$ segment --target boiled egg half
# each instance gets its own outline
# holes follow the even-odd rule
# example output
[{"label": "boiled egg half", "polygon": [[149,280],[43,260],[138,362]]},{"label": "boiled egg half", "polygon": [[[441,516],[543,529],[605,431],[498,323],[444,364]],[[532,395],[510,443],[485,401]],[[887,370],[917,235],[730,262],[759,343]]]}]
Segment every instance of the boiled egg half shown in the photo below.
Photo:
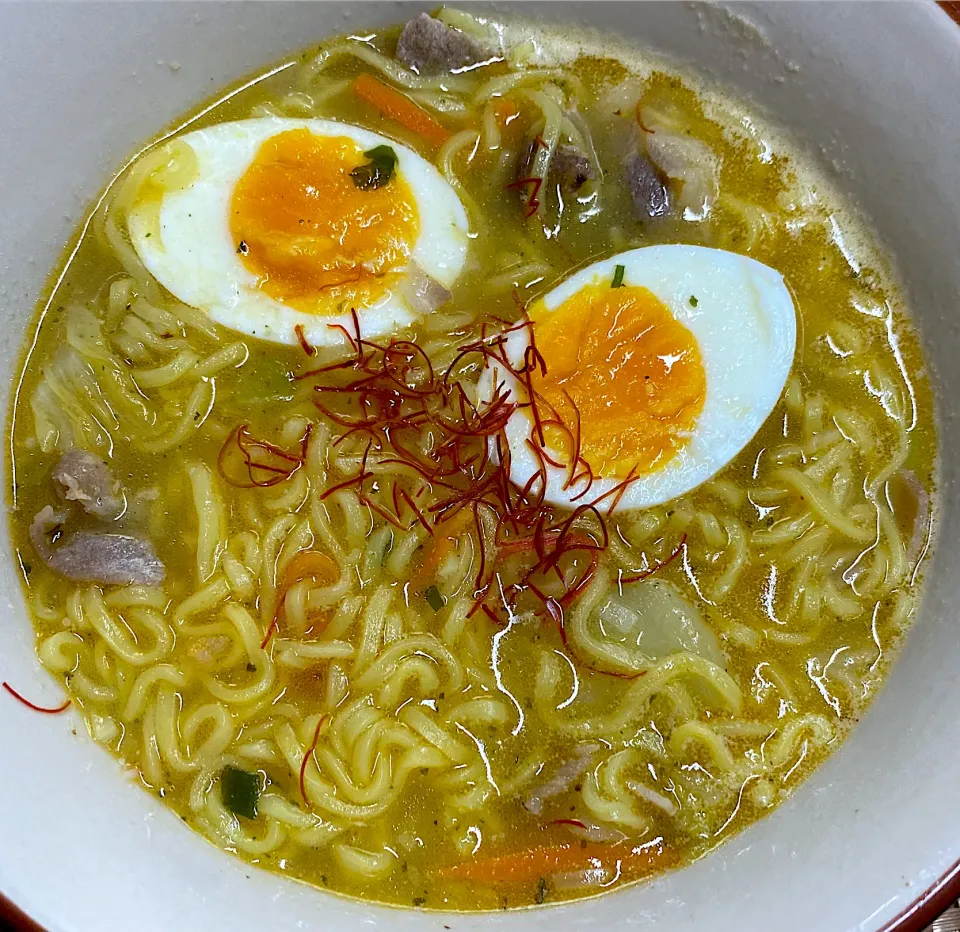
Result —
[{"label": "boiled egg half", "polygon": [[[512,330],[504,347],[509,366],[488,362],[481,391],[507,393],[518,405],[505,426],[513,482],[532,489],[545,478],[545,501],[570,508],[593,502],[606,511],[619,496],[618,510],[650,507],[680,496],[718,473],[751,439],[777,404],[793,361],[796,339],[796,311],[781,274],[751,258],[720,250],[681,244],[639,248],[595,263],[572,276],[528,307],[529,325]],[[534,367],[533,344],[543,363]],[[531,367],[529,379],[522,374],[525,363]]]},{"label": "boiled egg half", "polygon": [[296,344],[300,334],[314,345],[338,345],[348,340],[342,328],[352,331],[352,310],[356,309],[364,336],[378,336],[410,326],[425,309],[421,296],[430,287],[442,293],[453,285],[463,267],[468,245],[468,219],[457,194],[434,167],[414,151],[381,135],[347,124],[321,119],[258,118],[220,124],[191,132],[169,143],[157,167],[145,176],[127,212],[127,229],[136,253],[152,275],[180,301],[206,311],[214,320],[241,333],[281,343]]}]

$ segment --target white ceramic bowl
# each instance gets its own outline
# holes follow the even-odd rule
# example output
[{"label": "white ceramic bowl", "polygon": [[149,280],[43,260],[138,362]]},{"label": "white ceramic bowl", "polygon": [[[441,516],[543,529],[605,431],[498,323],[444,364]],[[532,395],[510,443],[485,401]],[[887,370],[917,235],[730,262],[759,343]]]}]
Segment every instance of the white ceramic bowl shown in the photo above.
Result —
[{"label": "white ceramic bowl", "polygon": [[[899,267],[935,370],[941,422],[943,511],[938,552],[930,568],[924,610],[886,687],[848,742],[782,808],[699,863],[645,886],[574,905],[513,914],[455,916],[391,910],[337,898],[247,867],[212,847],[120,774],[116,762],[92,743],[73,714],[45,719],[0,696],[0,893],[51,932],[193,932],[307,929],[342,932],[364,925],[398,930],[630,929],[809,932],[919,928],[947,903],[960,854],[960,651],[958,551],[960,547],[960,306],[960,30],[931,3],[742,4],[729,9],[682,3],[537,3],[520,11],[527,15],[587,24],[673,54],[766,108],[811,148],[866,213]],[[211,92],[325,35],[407,18],[416,6],[374,2],[361,4],[0,4],[0,368],[4,410],[23,335],[46,276],[96,192],[136,146]],[[3,607],[0,677],[54,702],[61,694],[36,661],[6,532],[0,534],[0,597]]]}]

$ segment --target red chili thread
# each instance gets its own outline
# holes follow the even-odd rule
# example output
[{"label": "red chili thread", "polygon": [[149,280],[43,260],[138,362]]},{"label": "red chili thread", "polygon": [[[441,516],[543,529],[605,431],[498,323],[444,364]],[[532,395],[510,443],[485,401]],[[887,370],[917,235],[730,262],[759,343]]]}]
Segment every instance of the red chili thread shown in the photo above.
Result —
[{"label": "red chili thread", "polygon": [[[302,467],[306,456],[313,425],[309,425],[300,443],[300,454],[292,454],[273,444],[254,438],[246,424],[239,426],[232,431],[223,445],[218,456],[218,472],[229,484],[241,488],[266,488],[287,480]],[[241,462],[236,475],[230,465],[237,462],[235,452],[239,454]],[[269,478],[258,478],[258,473],[266,473]],[[257,456],[270,459],[265,461]],[[245,469],[246,477],[242,477]]]},{"label": "red chili thread", "polygon": [[550,824],[555,825],[572,826],[586,831],[587,827],[585,823],[578,819],[569,819],[558,819],[552,820]]},{"label": "red chili thread", "polygon": [[279,614],[283,604],[283,598],[278,603],[278,605],[270,624],[267,629],[265,635],[260,644],[260,649],[264,650],[272,637],[279,629]]},{"label": "red chili thread", "polygon": [[528,194],[527,209],[523,219],[528,219],[538,212],[540,204],[538,197],[544,179],[537,177],[526,177],[504,185],[506,189],[522,189],[526,186],[531,186],[529,196]]},{"label": "red chili thread", "polygon": [[353,337],[346,327],[338,323],[336,324],[327,324],[328,328],[334,330],[342,332],[352,350],[356,351],[356,343]]},{"label": "red chili thread", "polygon": [[44,707],[36,704],[27,699],[11,686],[8,682],[4,681],[0,685],[12,696],[26,707],[36,712],[46,714],[58,714],[64,711],[72,704],[72,700],[68,699],[62,705],[55,707]]},{"label": "red chili thread", "polygon": [[295,324],[294,331],[301,348],[308,357],[313,357],[317,352],[316,348],[309,343],[305,335],[303,324]]},{"label": "red chili thread", "polygon": [[655,134],[654,130],[645,125],[641,115],[641,111],[642,99],[637,102],[635,109],[635,120],[639,127],[644,133],[651,134]]},{"label": "red chili thread", "polygon": [[305,754],[300,767],[299,778],[299,786],[302,798],[309,806],[309,800],[306,793],[305,786],[305,774],[308,763],[315,752],[318,743],[321,730],[329,720],[330,716],[328,714],[324,714],[317,723],[311,744]]},{"label": "red chili thread", "polygon": [[680,542],[671,554],[664,560],[653,567],[638,574],[627,576],[621,576],[619,582],[622,584],[629,584],[643,580],[662,570],[678,557],[683,550],[685,546],[688,534],[684,533],[681,538]]},{"label": "red chili thread", "polygon": [[[490,332],[492,322],[482,321],[479,338],[460,346],[446,369],[438,372],[422,347],[403,339],[382,345],[361,336],[358,316],[351,312],[354,334],[342,328],[355,350],[355,357],[314,370],[315,407],[343,429],[334,446],[365,436],[367,443],[356,474],[325,490],[323,498],[349,488],[376,516],[405,531],[419,525],[432,534],[435,526],[470,507],[478,546],[478,564],[471,616],[480,610],[497,625],[505,625],[501,609],[487,603],[496,583],[508,614],[525,592],[530,592],[556,624],[570,654],[562,619],[564,607],[573,604],[595,577],[601,552],[609,546],[609,533],[598,505],[606,503],[615,508],[635,477],[633,472],[600,495],[589,498],[595,475],[582,454],[581,415],[571,396],[565,397],[573,416],[565,420],[534,388],[533,371],[546,372],[546,362],[537,347],[532,322],[527,320]],[[513,484],[511,450],[504,431],[512,415],[520,406],[529,408],[536,428],[528,445],[535,459],[535,469],[522,486]],[[568,516],[558,520],[545,501],[550,466],[565,469],[565,488],[584,486],[573,498],[581,501]],[[491,397],[477,404],[453,374],[477,363],[491,370],[495,387]],[[521,363],[512,362],[506,346],[511,335],[522,331],[528,335]],[[370,452],[377,451],[377,464],[406,467],[410,473],[386,474],[368,466]],[[562,439],[563,455],[547,449],[545,427]],[[525,387],[528,399],[521,404],[512,400],[510,379]],[[426,492],[440,490],[443,496],[423,509],[417,502]],[[504,559],[520,561],[508,565],[506,578],[499,578]],[[269,461],[285,469],[295,464]],[[408,527],[404,521],[408,509],[412,518]],[[381,502],[391,500],[393,512]]]}]

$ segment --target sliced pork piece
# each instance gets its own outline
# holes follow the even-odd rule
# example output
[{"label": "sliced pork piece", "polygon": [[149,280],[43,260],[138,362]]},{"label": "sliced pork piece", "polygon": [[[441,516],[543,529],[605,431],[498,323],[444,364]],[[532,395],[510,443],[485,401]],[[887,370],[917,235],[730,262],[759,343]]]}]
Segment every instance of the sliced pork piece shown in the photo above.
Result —
[{"label": "sliced pork piece", "polygon": [[157,556],[152,544],[141,538],[118,533],[83,530],[64,535],[62,528],[69,515],[64,512],[58,513],[47,505],[36,516],[30,527],[30,538],[39,555],[50,568],[69,579],[79,582],[95,582],[113,585],[144,584],[149,585],[159,584],[165,577],[165,567]]},{"label": "sliced pork piece", "polygon": [[[596,174],[594,165],[587,154],[578,147],[571,144],[561,144],[556,147],[551,158],[547,172],[547,187],[552,188],[559,186],[562,190],[574,191],[579,189],[586,181],[594,179]],[[518,182],[531,177],[535,173],[534,165],[541,144],[534,140],[530,145],[525,157],[520,160],[518,172]],[[521,197],[525,202],[529,197],[529,191],[524,188],[521,192]]]},{"label": "sliced pork piece", "polygon": [[558,146],[554,152],[550,164],[548,180],[564,189],[577,190],[586,182],[593,179],[595,175],[594,165],[584,151],[573,145],[564,144]]},{"label": "sliced pork piece", "polygon": [[495,58],[495,53],[473,38],[450,27],[425,13],[421,14],[407,22],[399,38],[397,48],[397,58],[413,71],[423,75],[430,75],[449,72]]},{"label": "sliced pork piece", "polygon": [[693,136],[670,131],[651,117],[651,132],[646,134],[646,147],[650,160],[679,188],[676,199],[678,206],[690,220],[700,220],[708,215],[719,195],[719,160],[709,146],[701,140]]},{"label": "sliced pork piece", "polygon": [[81,449],[71,449],[62,456],[54,468],[53,478],[66,501],[78,503],[87,513],[105,519],[117,517],[122,509],[122,501],[119,495],[119,487],[108,466],[97,455]]},{"label": "sliced pork piece", "polygon": [[624,181],[631,197],[637,219],[643,222],[667,215],[670,210],[670,196],[663,177],[648,157],[639,151],[635,151],[624,160]]},{"label": "sliced pork piece", "polygon": [[547,781],[531,789],[523,804],[528,811],[536,815],[541,814],[545,802],[567,791],[574,786],[577,781],[592,765],[601,749],[600,744],[590,743],[583,743],[574,748],[571,756],[567,758]]}]

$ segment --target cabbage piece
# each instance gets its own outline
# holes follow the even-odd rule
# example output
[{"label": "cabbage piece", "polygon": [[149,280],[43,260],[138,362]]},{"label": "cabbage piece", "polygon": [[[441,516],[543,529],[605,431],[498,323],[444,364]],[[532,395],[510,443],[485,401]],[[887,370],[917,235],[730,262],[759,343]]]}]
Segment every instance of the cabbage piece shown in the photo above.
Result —
[{"label": "cabbage piece", "polygon": [[671,584],[662,580],[651,579],[641,582],[624,586],[620,594],[613,588],[609,597],[601,603],[596,614],[604,633],[611,639],[637,647],[641,653],[653,660],[659,660],[671,654],[685,651],[696,654],[720,666],[725,666],[725,661],[717,636],[704,620],[700,611]]}]

